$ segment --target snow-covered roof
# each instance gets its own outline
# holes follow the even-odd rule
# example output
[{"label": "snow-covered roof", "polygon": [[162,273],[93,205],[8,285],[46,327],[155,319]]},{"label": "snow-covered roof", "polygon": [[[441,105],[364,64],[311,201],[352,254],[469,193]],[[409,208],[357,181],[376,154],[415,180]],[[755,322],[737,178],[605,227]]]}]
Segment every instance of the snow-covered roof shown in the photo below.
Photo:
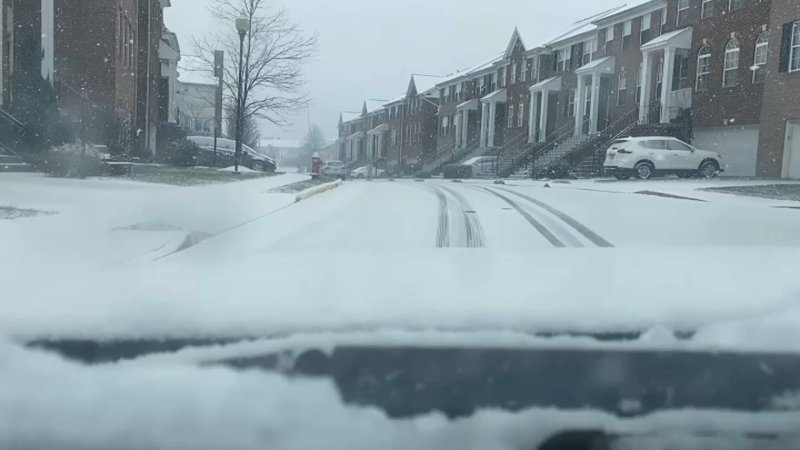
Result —
[{"label": "snow-covered roof", "polygon": [[503,55],[499,54],[474,66],[456,72],[443,78],[436,86],[444,86],[458,81],[462,79],[467,78],[473,73],[478,72],[487,68],[491,68],[494,64],[502,59]]},{"label": "snow-covered roof", "polygon": [[354,121],[357,119],[361,118],[362,113],[360,112],[348,111],[341,113],[341,118],[343,123]]},{"label": "snow-covered roof", "polygon": [[616,23],[629,17],[634,17],[649,11],[653,11],[662,8],[666,6],[666,0],[633,0],[626,3],[622,9],[614,13],[602,17],[593,22],[600,27],[602,27]]},{"label": "snow-covered roof", "polygon": [[545,44],[547,47],[557,47],[571,43],[573,40],[581,38],[590,33],[597,30],[597,26],[595,22],[603,18],[616,13],[625,8],[625,6],[623,5],[605,11],[574,23],[572,28],[568,31],[556,37]]},{"label": "snow-covered roof", "polygon": [[679,48],[691,48],[693,28],[684,28],[669,32],[655,38],[641,46],[642,50],[651,50],[666,46],[672,43],[673,46]]},{"label": "snow-covered roof", "polygon": [[384,105],[388,102],[386,100],[369,99],[365,101],[365,106],[368,113],[373,113],[378,111],[384,109]]},{"label": "snow-covered roof", "polygon": [[445,77],[437,76],[414,74],[412,77],[418,95],[431,94],[437,94],[436,88],[437,84]]},{"label": "snow-covered roof", "polygon": [[406,94],[403,94],[403,95],[396,97],[389,101],[384,104],[385,107],[388,107],[392,105],[400,103],[406,99]]}]

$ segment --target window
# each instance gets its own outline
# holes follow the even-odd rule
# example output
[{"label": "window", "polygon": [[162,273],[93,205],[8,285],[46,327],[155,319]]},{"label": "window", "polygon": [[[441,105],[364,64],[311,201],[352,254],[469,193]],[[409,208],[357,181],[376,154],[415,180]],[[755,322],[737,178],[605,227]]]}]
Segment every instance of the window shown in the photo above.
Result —
[{"label": "window", "polygon": [[444,117],[441,119],[442,135],[446,136],[448,134],[449,122],[449,117]]},{"label": "window", "polygon": [[652,38],[651,21],[652,17],[649,13],[641,18],[641,22],[640,43],[643,44],[649,42]]},{"label": "window", "polygon": [[450,86],[448,90],[448,101],[451,102],[455,100],[456,98],[456,86]]},{"label": "window", "polygon": [[701,17],[702,19],[706,19],[712,17],[714,12],[713,9],[713,1],[715,0],[702,0]]},{"label": "window", "polygon": [[682,22],[683,18],[689,9],[690,7],[690,0],[678,0],[677,22],[677,26],[680,27]]},{"label": "window", "polygon": [[455,91],[455,100],[460,102],[463,96],[463,85],[460,83],[455,86],[456,93]]},{"label": "window", "polygon": [[669,149],[675,151],[693,151],[692,147],[685,143],[676,139],[672,139],[674,140],[669,140],[665,141]]},{"label": "window", "polygon": [[613,51],[614,33],[614,27],[612,26],[605,29],[605,56],[611,55]]},{"label": "window", "polygon": [[619,75],[618,94],[618,105],[623,105],[626,103],[627,89],[627,75],[624,71]]},{"label": "window", "polygon": [[498,78],[497,84],[498,88],[503,88],[505,85],[505,67],[501,67],[497,72],[497,80]]},{"label": "window", "polygon": [[567,91],[565,99],[564,108],[564,118],[573,118],[575,111],[575,99],[576,93],[574,89]]},{"label": "window", "polygon": [[527,80],[534,82],[535,82],[535,78],[533,72],[533,58],[530,58],[526,60],[526,66],[524,71],[523,72],[523,78],[522,80],[523,82]]},{"label": "window", "polygon": [[744,8],[746,4],[746,0],[729,0],[728,7],[728,11],[732,11]]},{"label": "window", "polygon": [[754,63],[752,68],[753,72],[753,83],[760,83],[764,81],[765,75],[765,68],[767,61],[769,48],[768,37],[768,33],[764,32],[758,36],[755,47],[754,58]]},{"label": "window", "polygon": [[796,22],[788,25],[791,27],[791,36],[789,40],[789,53],[788,68],[790,72],[800,71],[800,22]]},{"label": "window", "polygon": [[660,140],[646,140],[641,142],[641,146],[649,149],[658,150],[667,150],[668,146],[667,141],[658,139]]},{"label": "window", "polygon": [[727,43],[724,58],[723,87],[731,87],[738,84],[738,83],[740,48],[740,43],[735,37]]},{"label": "window", "polygon": [[510,82],[511,84],[515,84],[517,80],[517,65],[516,63],[512,63],[511,68],[510,78]]},{"label": "window", "polygon": [[555,51],[554,57],[556,62],[555,67],[556,72],[562,72],[566,71],[568,66],[568,62],[570,58],[570,53],[569,49],[560,49]]},{"label": "window", "polygon": [[689,88],[688,73],[690,50],[680,49],[676,52],[674,65],[672,90],[674,91]]},{"label": "window", "polygon": [[642,73],[641,64],[640,66],[637,70],[636,79],[636,84],[635,103],[639,104],[641,102],[642,82]]},{"label": "window", "polygon": [[597,47],[597,40],[591,40],[585,42],[583,46],[583,50],[582,65],[585,65],[589,63],[594,60],[594,55],[596,51]]},{"label": "window", "polygon": [[446,102],[446,89],[442,88],[444,89],[440,89],[440,97],[444,103],[445,100]]},{"label": "window", "polygon": [[628,20],[623,23],[623,37],[622,48],[627,50],[630,46],[632,31],[632,21]]},{"label": "window", "polygon": [[710,63],[711,59],[711,46],[705,45],[699,50],[698,55],[696,89],[698,91],[706,91],[709,86],[709,79],[711,71]]},{"label": "window", "polygon": [[507,128],[512,128],[514,125],[514,121],[515,117],[514,113],[515,111],[514,107],[515,108],[514,104],[510,104],[509,107],[508,115],[507,120]]},{"label": "window", "polygon": [[660,14],[661,20],[661,29],[660,33],[663,34],[664,32],[664,27],[666,26],[667,22],[667,7],[665,7],[661,10]]},{"label": "window", "polygon": [[524,125],[524,121],[525,103],[523,102],[519,102],[517,112],[517,127],[523,127]]}]

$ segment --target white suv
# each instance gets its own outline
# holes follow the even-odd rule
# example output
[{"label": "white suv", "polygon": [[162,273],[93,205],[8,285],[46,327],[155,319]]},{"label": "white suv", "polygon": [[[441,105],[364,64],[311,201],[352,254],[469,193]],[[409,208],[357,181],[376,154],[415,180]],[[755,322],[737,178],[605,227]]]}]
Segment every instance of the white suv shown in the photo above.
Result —
[{"label": "white suv", "polygon": [[723,171],[722,157],[719,153],[700,150],[673,137],[632,137],[616,140],[607,151],[604,167],[606,173],[611,174],[621,180],[629,179],[633,175],[640,179],[649,179],[657,174],[674,173],[683,178],[689,178],[695,176],[710,178]]}]

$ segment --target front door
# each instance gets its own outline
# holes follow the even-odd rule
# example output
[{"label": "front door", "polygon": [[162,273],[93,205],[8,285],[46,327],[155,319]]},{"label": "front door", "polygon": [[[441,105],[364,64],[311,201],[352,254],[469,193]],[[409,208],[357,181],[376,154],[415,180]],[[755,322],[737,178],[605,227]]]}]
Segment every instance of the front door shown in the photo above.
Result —
[{"label": "front door", "polygon": [[791,121],[787,123],[785,147],[784,151],[786,155],[785,158],[786,164],[785,177],[787,178],[800,179],[800,121]]}]

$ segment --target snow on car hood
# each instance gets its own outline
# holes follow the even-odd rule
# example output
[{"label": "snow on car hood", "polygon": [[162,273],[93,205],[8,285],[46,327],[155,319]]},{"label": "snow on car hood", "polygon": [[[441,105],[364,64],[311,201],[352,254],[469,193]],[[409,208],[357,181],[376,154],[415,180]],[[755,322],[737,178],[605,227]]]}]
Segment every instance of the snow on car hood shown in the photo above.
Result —
[{"label": "snow on car hood", "polygon": [[711,344],[740,348],[800,350],[800,280],[795,273],[799,251],[779,248],[723,249],[640,249],[561,249],[511,254],[477,250],[435,250],[418,252],[264,253],[249,256],[195,260],[169,258],[153,263],[126,264],[90,271],[58,266],[57,270],[21,270],[1,274],[4,295],[0,299],[0,332],[18,338],[85,338],[102,339],[184,337],[260,337],[307,332],[373,330],[592,332],[646,330],[655,327],[697,331],[695,338]]}]

